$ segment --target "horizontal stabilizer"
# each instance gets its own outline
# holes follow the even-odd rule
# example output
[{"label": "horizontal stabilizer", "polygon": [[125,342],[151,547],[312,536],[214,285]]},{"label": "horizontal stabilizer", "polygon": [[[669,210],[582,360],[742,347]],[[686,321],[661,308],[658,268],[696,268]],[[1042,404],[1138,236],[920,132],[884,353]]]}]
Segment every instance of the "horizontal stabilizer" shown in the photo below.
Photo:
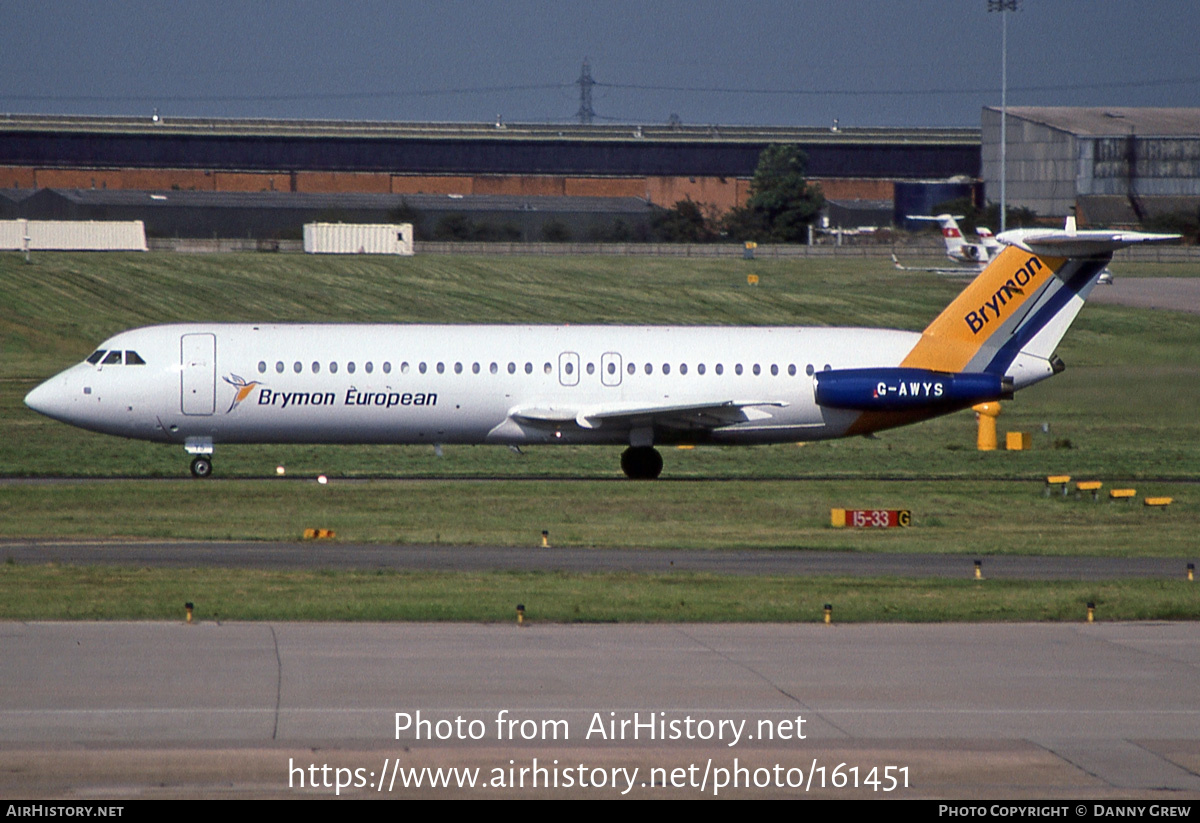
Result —
[{"label": "horizontal stabilizer", "polygon": [[1182,237],[1177,234],[1155,234],[1132,231],[1103,230],[1072,231],[1065,229],[1016,229],[997,235],[1001,242],[1041,255],[1058,257],[1083,258],[1109,256],[1115,251],[1133,245],[1148,243],[1177,243]]}]

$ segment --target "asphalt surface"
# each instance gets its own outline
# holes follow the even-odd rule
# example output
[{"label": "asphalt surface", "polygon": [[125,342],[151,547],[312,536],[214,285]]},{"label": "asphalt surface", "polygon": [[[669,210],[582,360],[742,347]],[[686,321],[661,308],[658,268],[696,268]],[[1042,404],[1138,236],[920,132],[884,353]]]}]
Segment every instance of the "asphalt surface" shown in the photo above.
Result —
[{"label": "asphalt surface", "polygon": [[[428,797],[622,797],[674,799],[714,797],[1149,799],[1170,802],[1200,798],[1200,634],[1189,624],[913,625],[607,625],[320,624],[6,623],[0,634],[0,797],[101,799],[146,797]],[[403,788],[405,768],[478,768],[487,786]]]},{"label": "asphalt surface", "polygon": [[1098,285],[1092,292],[1088,302],[1129,306],[1133,307],[1179,311],[1190,313],[1200,313],[1200,277],[1174,278],[1121,278],[1118,265],[1112,285]]}]

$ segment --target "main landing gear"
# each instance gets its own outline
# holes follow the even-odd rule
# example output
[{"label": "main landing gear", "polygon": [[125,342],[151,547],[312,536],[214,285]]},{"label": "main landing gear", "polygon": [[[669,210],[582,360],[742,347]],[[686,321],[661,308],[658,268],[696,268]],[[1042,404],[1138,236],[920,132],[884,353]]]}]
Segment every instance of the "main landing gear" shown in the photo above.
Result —
[{"label": "main landing gear", "polygon": [[660,475],[663,467],[663,460],[661,455],[655,448],[647,446],[634,446],[626,449],[621,455],[621,467],[624,473],[631,479],[655,479]]},{"label": "main landing gear", "polygon": [[205,478],[210,476],[212,472],[212,464],[209,457],[201,455],[194,458],[191,464],[191,472],[194,477],[199,478]]}]

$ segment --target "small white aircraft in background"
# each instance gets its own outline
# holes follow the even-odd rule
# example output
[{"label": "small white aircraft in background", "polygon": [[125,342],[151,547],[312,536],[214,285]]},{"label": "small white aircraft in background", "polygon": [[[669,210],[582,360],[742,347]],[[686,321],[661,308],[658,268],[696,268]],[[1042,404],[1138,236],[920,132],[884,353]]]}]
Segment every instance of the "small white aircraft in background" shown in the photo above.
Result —
[{"label": "small white aircraft in background", "polygon": [[936,216],[924,215],[909,215],[907,219],[911,220],[937,222],[940,226],[946,249],[946,255],[950,260],[964,265],[957,268],[934,267],[930,268],[909,267],[901,264],[894,253],[892,257],[895,267],[903,271],[921,271],[944,274],[969,275],[977,274],[992,259],[997,255],[1002,247],[1000,242],[987,227],[977,227],[978,243],[970,243],[966,241],[957,222],[964,216],[945,213]]},{"label": "small white aircraft in background", "polygon": [[620,466],[632,478],[656,478],[664,465],[656,446],[666,444],[762,444],[838,438],[897,427],[1001,398],[1063,370],[1054,351],[1115,250],[1132,244],[1175,241],[1179,236],[1131,232],[1022,229],[1003,234],[1004,249],[923,332],[855,328],[286,324],[191,323],[140,328],[116,334],[85,359],[34,388],[24,400],[29,407],[56,420],[108,434],[178,445],[194,456],[190,470],[199,478],[212,473],[211,454],[218,443],[499,444],[513,446],[554,443],[627,445]]},{"label": "small white aircraft in background", "polygon": [[908,219],[913,220],[935,222],[939,224],[946,248],[946,256],[952,261],[964,263],[986,264],[1001,250],[1001,243],[987,227],[977,227],[976,232],[979,242],[973,243],[966,241],[957,222],[964,216],[944,213],[936,216],[921,215],[915,216],[910,215]]},{"label": "small white aircraft in background", "polygon": [[[964,216],[945,213],[936,216],[910,215],[907,219],[922,221],[935,221],[939,223],[946,248],[946,255],[950,260],[969,265],[952,268],[939,267],[921,268],[902,265],[896,255],[892,253],[892,259],[896,268],[903,271],[916,271],[965,276],[976,276],[999,252],[1003,246],[990,229],[980,226],[976,230],[979,243],[970,243],[965,240],[957,222]],[[1077,233],[1075,215],[1071,214],[1066,217],[1064,232]],[[1106,268],[1097,279],[1099,284],[1111,284],[1113,280],[1111,272]]]}]

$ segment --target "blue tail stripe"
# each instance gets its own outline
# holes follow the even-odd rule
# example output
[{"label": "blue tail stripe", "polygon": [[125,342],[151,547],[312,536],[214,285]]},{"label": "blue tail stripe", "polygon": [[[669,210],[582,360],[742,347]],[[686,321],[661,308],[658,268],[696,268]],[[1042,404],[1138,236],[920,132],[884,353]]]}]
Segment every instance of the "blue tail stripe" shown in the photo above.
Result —
[{"label": "blue tail stripe", "polygon": [[982,371],[1002,374],[1007,371],[1019,352],[1062,310],[1072,297],[1076,295],[1107,265],[1108,260],[1101,261],[1080,261],[1079,269],[1035,314],[1020,325],[1012,336],[998,351]]}]

